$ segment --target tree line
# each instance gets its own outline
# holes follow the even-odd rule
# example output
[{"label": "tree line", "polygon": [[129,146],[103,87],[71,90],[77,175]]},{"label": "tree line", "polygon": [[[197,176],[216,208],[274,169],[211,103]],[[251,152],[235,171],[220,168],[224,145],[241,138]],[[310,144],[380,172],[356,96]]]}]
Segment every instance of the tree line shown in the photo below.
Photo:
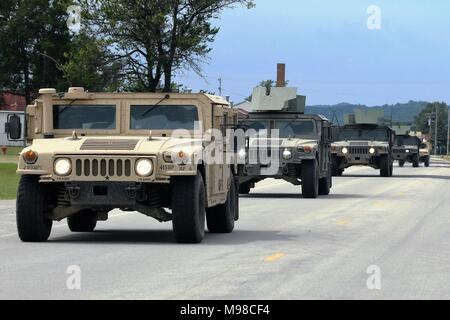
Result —
[{"label": "tree line", "polygon": [[[220,16],[223,10],[243,6],[251,9],[254,5],[254,0],[42,0],[1,0],[0,5],[0,89],[8,89],[25,94],[29,104],[40,87],[54,87],[63,92],[68,86],[82,86],[91,91],[131,91],[154,92],[158,91],[171,92],[176,86],[173,81],[174,75],[178,72],[189,69],[201,75],[203,63],[208,61],[211,46],[220,29],[214,23]],[[68,28],[68,20],[71,16],[67,8],[76,4],[81,10],[81,29],[75,34]]]}]

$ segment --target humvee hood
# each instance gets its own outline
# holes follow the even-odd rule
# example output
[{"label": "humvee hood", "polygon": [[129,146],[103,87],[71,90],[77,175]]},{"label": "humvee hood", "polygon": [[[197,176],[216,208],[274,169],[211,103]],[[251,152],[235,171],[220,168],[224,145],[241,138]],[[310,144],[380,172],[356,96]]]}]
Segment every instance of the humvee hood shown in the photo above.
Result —
[{"label": "humvee hood", "polygon": [[308,145],[317,144],[318,142],[317,140],[311,139],[305,139],[295,138],[287,139],[289,138],[276,139],[254,138],[250,140],[250,146],[255,147],[257,146],[262,147],[283,147],[287,148],[291,147],[295,147],[303,145]]},{"label": "humvee hood", "polygon": [[188,152],[194,148],[196,144],[202,146],[200,139],[179,138],[155,137],[151,139],[142,137],[120,137],[114,136],[112,137],[82,137],[76,141],[71,138],[51,139],[38,139],[34,140],[33,144],[30,148],[39,152],[45,153],[62,154],[150,154],[155,154],[175,148],[183,148],[183,151]]}]

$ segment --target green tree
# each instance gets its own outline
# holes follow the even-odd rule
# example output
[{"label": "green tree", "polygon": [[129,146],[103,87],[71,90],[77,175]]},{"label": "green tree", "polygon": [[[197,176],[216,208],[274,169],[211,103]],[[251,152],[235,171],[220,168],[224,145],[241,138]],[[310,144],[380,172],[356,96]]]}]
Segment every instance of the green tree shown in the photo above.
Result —
[{"label": "green tree", "polygon": [[[431,134],[432,141],[433,145],[436,145],[435,138],[435,114],[437,109],[438,121],[437,126],[438,130],[438,134],[437,143],[438,146],[446,146],[447,140],[448,109],[448,107],[445,103],[441,102],[434,102],[428,104],[415,118],[415,125],[417,130],[422,132]],[[430,127],[429,121],[430,117],[432,122]]]},{"label": "green tree", "polygon": [[253,0],[119,0],[115,1],[105,0],[77,0],[83,7],[83,16],[92,33],[109,41],[109,48],[117,57],[125,60],[127,82],[137,90],[154,92],[158,90],[160,81],[164,79],[163,90],[167,92],[171,91],[173,74],[182,69],[191,69],[201,75],[201,62],[205,60],[211,50],[210,46],[220,29],[212,25],[212,21],[217,18],[224,9],[239,5],[254,6]]},{"label": "green tree", "polygon": [[27,103],[31,102],[32,96],[40,87],[55,87],[62,76],[62,72],[58,67],[58,63],[64,61],[64,52],[69,48],[70,36],[66,23],[67,18],[66,9],[71,4],[72,0],[1,0],[0,5],[0,41],[1,45],[0,56],[0,87],[6,88],[25,93]]},{"label": "green tree", "polygon": [[123,89],[124,84],[122,71],[124,67],[121,60],[115,59],[107,49],[105,41],[93,38],[84,33],[80,33],[74,37],[71,43],[69,51],[65,53],[66,62],[59,66],[64,74],[58,85],[61,91],[70,86],[81,86],[92,92],[113,91],[119,91]]}]

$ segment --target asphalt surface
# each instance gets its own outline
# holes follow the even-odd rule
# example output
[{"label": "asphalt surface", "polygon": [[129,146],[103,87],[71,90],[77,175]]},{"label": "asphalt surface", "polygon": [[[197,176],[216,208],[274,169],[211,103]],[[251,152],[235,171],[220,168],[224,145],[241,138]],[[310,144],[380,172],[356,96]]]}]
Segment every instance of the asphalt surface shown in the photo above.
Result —
[{"label": "asphalt surface", "polygon": [[[280,181],[271,180],[263,181],[250,195],[241,197],[241,218],[233,235],[207,235],[201,245],[181,245],[174,243],[170,224],[161,224],[139,214],[115,212],[109,221],[100,223],[96,232],[89,234],[71,234],[64,221],[55,225],[49,242],[36,244],[21,243],[15,233],[14,201],[0,201],[0,298],[37,299],[342,299],[450,299],[450,164],[434,158],[430,168],[395,167],[395,177],[382,179],[374,169],[360,167],[349,169],[343,177],[335,178],[331,196],[311,200],[301,199],[299,188]],[[81,289],[69,290],[67,268],[73,265],[79,266],[81,273]],[[381,286],[369,291],[366,281],[377,275],[375,282]],[[375,273],[367,274],[368,267],[375,268]]]}]

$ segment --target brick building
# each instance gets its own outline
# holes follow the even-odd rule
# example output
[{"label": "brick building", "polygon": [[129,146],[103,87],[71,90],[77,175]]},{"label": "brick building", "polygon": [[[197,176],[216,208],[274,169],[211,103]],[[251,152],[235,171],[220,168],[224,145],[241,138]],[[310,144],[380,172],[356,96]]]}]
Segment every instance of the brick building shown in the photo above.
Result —
[{"label": "brick building", "polygon": [[0,110],[17,111],[24,111],[26,106],[26,102],[25,95],[15,93],[11,91],[5,90],[4,91],[0,91]]}]

